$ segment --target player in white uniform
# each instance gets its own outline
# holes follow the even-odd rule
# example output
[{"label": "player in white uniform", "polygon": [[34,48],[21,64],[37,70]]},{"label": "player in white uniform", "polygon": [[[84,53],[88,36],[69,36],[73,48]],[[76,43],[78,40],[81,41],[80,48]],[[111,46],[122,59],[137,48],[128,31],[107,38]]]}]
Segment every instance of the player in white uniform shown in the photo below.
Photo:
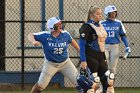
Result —
[{"label": "player in white uniform", "polygon": [[[108,36],[105,42],[106,43],[105,47],[106,49],[105,53],[109,63],[108,66],[109,66],[109,70],[116,75],[116,70],[119,57],[119,43],[122,41],[124,43],[125,47],[125,52],[129,53],[130,51],[131,53],[127,38],[126,37],[126,32],[124,27],[121,21],[116,19],[117,15],[117,10],[115,6],[114,5],[110,5],[106,7],[105,8],[104,13],[106,17],[106,20],[102,21],[101,22],[101,23],[104,27],[108,34]],[[113,88],[109,87],[112,89],[111,92],[108,93],[114,93],[114,88],[112,87]]]},{"label": "player in white uniform", "polygon": [[77,70],[73,63],[71,61],[68,54],[68,47],[70,43],[79,53],[79,47],[77,43],[71,36],[67,31],[63,31],[62,29],[62,25],[61,20],[57,17],[51,17],[47,22],[47,27],[50,31],[51,32],[44,31],[36,33],[33,33],[29,34],[28,38],[31,43],[35,46],[38,46],[41,42],[43,49],[45,62],[44,63],[42,71],[38,81],[33,87],[31,91],[31,93],[41,93],[42,90],[46,88],[54,74],[59,71],[60,72],[69,78],[72,82],[72,83],[77,84],[76,78],[77,76],[78,71]]}]

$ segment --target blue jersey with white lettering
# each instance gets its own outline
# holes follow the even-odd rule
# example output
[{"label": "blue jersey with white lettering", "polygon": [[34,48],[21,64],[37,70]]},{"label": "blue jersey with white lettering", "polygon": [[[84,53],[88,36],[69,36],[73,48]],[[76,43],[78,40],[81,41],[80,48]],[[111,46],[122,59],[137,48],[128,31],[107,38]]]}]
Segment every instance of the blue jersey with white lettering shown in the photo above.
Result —
[{"label": "blue jersey with white lettering", "polygon": [[120,43],[120,37],[124,35],[125,35],[126,32],[124,27],[121,21],[119,20],[115,20],[117,19],[113,20],[108,19],[104,21],[101,21],[101,23],[104,27],[108,34],[108,36],[105,42],[107,43],[105,44],[116,44]]},{"label": "blue jersey with white lettering", "polygon": [[54,37],[50,32],[42,31],[43,32],[33,33],[33,34],[35,38],[35,40],[40,42],[42,44],[44,52],[44,55],[47,60],[57,63],[60,63],[64,61],[68,58],[68,44],[71,43],[72,39],[72,38],[68,32],[66,31],[62,31],[58,37]]}]

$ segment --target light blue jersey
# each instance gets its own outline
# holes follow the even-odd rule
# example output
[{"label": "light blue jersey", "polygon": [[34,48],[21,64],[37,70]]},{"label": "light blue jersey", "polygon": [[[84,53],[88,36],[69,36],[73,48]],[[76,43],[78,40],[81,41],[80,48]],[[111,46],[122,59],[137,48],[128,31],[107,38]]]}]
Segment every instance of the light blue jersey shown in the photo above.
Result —
[{"label": "light blue jersey", "polygon": [[35,40],[41,42],[44,50],[44,55],[47,60],[57,63],[60,63],[64,61],[68,58],[68,44],[71,43],[72,39],[72,38],[68,32],[66,31],[62,31],[58,37],[54,37],[50,32],[42,31],[43,32],[33,33],[33,34],[35,38]]},{"label": "light blue jersey", "polygon": [[125,35],[126,32],[124,27],[121,21],[120,20],[116,20],[115,18],[115,21],[108,19],[104,21],[101,21],[101,23],[104,27],[108,34],[108,36],[105,42],[107,43],[105,44],[116,44],[120,43],[120,37],[124,35]]}]

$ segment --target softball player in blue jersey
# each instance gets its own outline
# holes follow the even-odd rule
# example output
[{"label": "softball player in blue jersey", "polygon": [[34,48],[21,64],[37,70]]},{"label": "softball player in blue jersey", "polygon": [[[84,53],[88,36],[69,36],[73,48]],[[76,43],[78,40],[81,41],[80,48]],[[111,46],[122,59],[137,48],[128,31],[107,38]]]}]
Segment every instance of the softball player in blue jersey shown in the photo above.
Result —
[{"label": "softball player in blue jersey", "polygon": [[[110,5],[106,7],[105,8],[104,13],[106,17],[106,20],[102,21],[101,22],[101,23],[104,27],[108,34],[108,36],[105,42],[106,43],[105,48],[106,48],[106,52],[105,53],[109,63],[108,66],[109,64],[109,69],[115,74],[116,74],[116,70],[119,57],[119,44],[121,41],[121,39],[125,46],[125,52],[129,52],[127,53],[131,52],[130,49],[129,44],[128,46],[128,41],[126,37],[126,32],[124,27],[121,21],[116,19],[117,15],[117,10],[115,6],[114,5]],[[115,93],[113,92],[108,92],[111,93]]]},{"label": "softball player in blue jersey", "polygon": [[[103,87],[103,93],[106,93],[108,85],[107,78],[110,73],[108,75],[108,68],[106,59],[105,54],[105,40],[107,36],[107,34],[104,28],[99,22],[102,18],[102,12],[100,8],[99,7],[95,7],[91,6],[89,10],[88,15],[87,22],[82,25],[79,31],[80,35],[79,43],[80,47],[80,57],[81,65],[80,63],[81,68],[87,69],[86,68],[88,67],[90,70],[92,74],[95,79],[99,76],[101,81],[101,83]],[[96,83],[91,87],[96,91],[96,90],[98,86],[99,80],[96,82],[97,81],[92,81]]]},{"label": "softball player in blue jersey", "polygon": [[77,70],[73,63],[71,61],[68,54],[68,47],[70,43],[74,48],[78,50],[79,53],[79,47],[77,43],[71,36],[67,31],[63,31],[62,29],[62,25],[61,20],[57,17],[51,17],[47,22],[47,27],[50,31],[51,32],[44,31],[36,33],[33,33],[29,34],[28,38],[31,43],[35,46],[38,46],[41,42],[42,46],[45,60],[41,74],[38,81],[33,87],[31,91],[31,93],[41,93],[42,90],[46,88],[54,74],[59,71],[69,78],[74,84],[77,84],[76,79],[78,71]]}]

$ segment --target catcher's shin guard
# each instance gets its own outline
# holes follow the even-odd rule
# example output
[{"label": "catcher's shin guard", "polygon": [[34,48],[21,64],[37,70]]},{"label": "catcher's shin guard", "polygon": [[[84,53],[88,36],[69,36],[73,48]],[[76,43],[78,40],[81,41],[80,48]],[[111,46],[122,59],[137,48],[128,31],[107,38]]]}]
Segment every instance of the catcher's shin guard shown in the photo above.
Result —
[{"label": "catcher's shin guard", "polygon": [[92,90],[93,88],[95,92],[99,87],[100,79],[98,75],[97,76],[97,72],[93,73],[92,74],[93,78],[95,79],[93,81]]},{"label": "catcher's shin guard", "polygon": [[108,81],[109,87],[114,86],[114,82],[115,78],[114,73],[110,73],[109,78],[108,76]]},{"label": "catcher's shin guard", "polygon": [[102,93],[103,89],[101,82],[99,86],[99,87],[96,91],[95,93]]},{"label": "catcher's shin guard", "polygon": [[111,73],[111,71],[108,75],[108,85],[107,92],[105,93],[114,93],[114,85],[115,77],[114,73]]},{"label": "catcher's shin guard", "polygon": [[89,89],[89,91],[88,89],[86,93],[95,93],[95,90],[93,89]]},{"label": "catcher's shin guard", "polygon": [[87,90],[92,88],[93,82],[93,76],[92,76],[90,71],[89,68],[83,69],[82,67],[80,70],[80,74],[78,74],[77,79],[77,84],[83,89],[87,91]]},{"label": "catcher's shin guard", "polygon": [[111,87],[109,87],[107,88],[107,92],[105,93],[115,93],[114,88],[112,85]]}]

